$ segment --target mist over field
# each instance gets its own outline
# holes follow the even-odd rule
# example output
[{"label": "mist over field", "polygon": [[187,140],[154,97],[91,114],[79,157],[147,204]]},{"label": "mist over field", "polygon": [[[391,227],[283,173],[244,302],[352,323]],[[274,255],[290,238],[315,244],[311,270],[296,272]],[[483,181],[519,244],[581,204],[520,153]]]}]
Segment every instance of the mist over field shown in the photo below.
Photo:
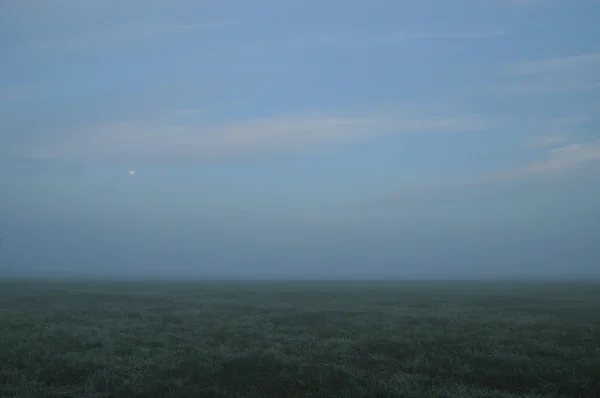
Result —
[{"label": "mist over field", "polygon": [[[326,198],[330,205],[311,198],[303,202],[297,197],[302,185],[308,191],[311,183],[303,178],[292,184],[294,193],[284,195],[264,186],[253,188],[253,198],[238,192],[221,193],[222,202],[208,181],[219,167],[188,166],[186,182],[173,166],[157,178],[151,169],[141,170],[132,178],[125,170],[119,177],[119,192],[107,194],[95,191],[94,170],[83,170],[81,180],[65,180],[55,171],[14,171],[9,175],[10,166],[3,169],[2,215],[4,239],[0,245],[1,275],[8,277],[30,277],[212,279],[488,279],[594,279],[600,277],[600,249],[598,245],[600,212],[596,201],[600,178],[593,176],[537,182],[533,186],[513,184],[442,189],[397,199],[393,202],[353,203],[354,199]],[[238,173],[261,181],[260,173],[230,166],[230,175]],[[230,185],[227,191],[241,191],[246,188]],[[103,169],[97,169],[99,175],[111,174]],[[326,195],[311,190],[313,197]]]}]

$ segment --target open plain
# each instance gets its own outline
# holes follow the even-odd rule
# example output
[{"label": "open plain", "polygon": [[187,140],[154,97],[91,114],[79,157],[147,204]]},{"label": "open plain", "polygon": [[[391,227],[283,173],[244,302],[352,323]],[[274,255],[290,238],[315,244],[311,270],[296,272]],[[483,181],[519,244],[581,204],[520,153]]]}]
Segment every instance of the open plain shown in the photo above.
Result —
[{"label": "open plain", "polygon": [[132,282],[6,280],[0,283],[0,397],[121,397],[126,398],[213,397],[600,397],[600,285],[577,283],[427,282]]}]

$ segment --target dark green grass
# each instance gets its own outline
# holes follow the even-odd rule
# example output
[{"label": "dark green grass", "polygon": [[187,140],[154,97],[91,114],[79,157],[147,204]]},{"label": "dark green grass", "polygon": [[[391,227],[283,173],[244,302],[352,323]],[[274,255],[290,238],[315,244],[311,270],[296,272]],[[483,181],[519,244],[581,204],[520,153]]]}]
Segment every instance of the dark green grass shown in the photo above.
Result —
[{"label": "dark green grass", "polygon": [[600,397],[600,286],[580,284],[438,283],[240,283],[121,283],[8,281],[0,283],[0,397],[17,397],[333,397]]}]

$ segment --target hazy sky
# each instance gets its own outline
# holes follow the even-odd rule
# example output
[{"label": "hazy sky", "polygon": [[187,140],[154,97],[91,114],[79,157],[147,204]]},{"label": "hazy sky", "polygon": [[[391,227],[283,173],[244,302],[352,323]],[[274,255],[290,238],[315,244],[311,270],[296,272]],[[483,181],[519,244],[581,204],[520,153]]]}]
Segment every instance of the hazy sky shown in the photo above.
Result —
[{"label": "hazy sky", "polygon": [[5,0],[0,3],[0,259],[1,275],[89,275],[285,277],[420,277],[600,275],[600,3],[596,0],[301,0],[175,0]]}]

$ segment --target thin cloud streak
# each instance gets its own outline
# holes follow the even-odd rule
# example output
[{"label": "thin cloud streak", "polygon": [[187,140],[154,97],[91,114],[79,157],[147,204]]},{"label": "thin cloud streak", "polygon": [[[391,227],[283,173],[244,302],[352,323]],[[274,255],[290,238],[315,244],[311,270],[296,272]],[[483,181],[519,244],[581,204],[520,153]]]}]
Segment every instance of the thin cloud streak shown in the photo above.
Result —
[{"label": "thin cloud streak", "polygon": [[497,91],[515,95],[537,95],[580,90],[592,90],[600,88],[600,53],[596,52],[567,56],[523,61],[501,66],[498,71],[501,77],[511,79],[503,84]]},{"label": "thin cloud streak", "polygon": [[497,92],[502,94],[507,94],[519,96],[541,95],[550,94],[571,92],[576,91],[595,90],[600,88],[600,78],[591,80],[584,77],[574,77],[576,78],[566,79],[572,81],[557,82],[549,79],[534,81],[529,81],[517,83],[508,83],[503,85]]},{"label": "thin cloud streak", "polygon": [[557,117],[549,120],[544,123],[543,126],[547,132],[546,134],[541,134],[533,138],[533,145],[537,147],[555,146],[556,145],[563,144],[569,140],[569,136],[572,131],[573,126],[586,122],[587,118],[580,116],[575,116],[572,115],[568,116]]},{"label": "thin cloud streak", "polygon": [[589,163],[600,160],[600,140],[577,144],[573,144],[548,150],[544,159],[532,162],[522,167],[497,173],[466,181],[472,183],[482,183],[498,180],[520,178],[533,175],[538,175],[574,169]]},{"label": "thin cloud streak", "polygon": [[138,44],[143,41],[154,40],[172,35],[191,35],[196,32],[209,31],[231,28],[241,25],[241,21],[233,20],[216,20],[204,22],[185,24],[158,22],[154,21],[123,26],[123,25],[99,29],[80,29],[76,34],[52,36],[23,46],[21,51],[32,52],[64,51],[68,52],[107,47],[126,44]]},{"label": "thin cloud streak", "polygon": [[204,113],[206,112],[206,108],[178,108],[180,109],[175,109],[174,108],[173,113],[180,115],[192,115]]},{"label": "thin cloud streak", "polygon": [[497,180],[522,178],[527,176],[544,174],[574,169],[595,161],[600,161],[600,140],[577,144],[573,144],[557,148],[548,149],[544,159],[532,162],[522,167],[464,181],[463,183],[482,183],[491,182]]},{"label": "thin cloud streak", "polygon": [[353,34],[341,32],[334,34],[317,34],[290,36],[273,39],[259,41],[253,44],[249,44],[243,48],[243,52],[256,52],[278,50],[284,50],[296,48],[328,47],[343,48],[369,47],[378,46],[395,45],[411,41],[420,40],[470,40],[494,38],[500,37],[508,34],[508,30],[498,29],[478,32],[459,31],[453,32],[428,32],[422,33],[390,32]]},{"label": "thin cloud streak", "polygon": [[396,133],[446,133],[475,131],[487,128],[485,120],[475,116],[461,116],[401,117],[392,113],[376,113],[357,116],[339,115],[319,115],[291,116],[256,119],[221,125],[199,125],[165,124],[161,126],[133,122],[101,126],[71,134],[46,145],[26,149],[24,156],[33,157],[55,157],[80,160],[93,159],[195,160],[222,159],[260,153],[288,153],[303,152],[339,144],[364,140],[377,135]]},{"label": "thin cloud streak", "polygon": [[505,2],[512,5],[522,6],[541,5],[546,5],[551,3],[551,1],[549,0],[509,0]]},{"label": "thin cloud streak", "polygon": [[536,173],[541,173],[574,168],[582,165],[587,162],[600,160],[600,140],[581,144],[574,144],[549,150],[546,160],[535,162],[518,171],[525,174]]},{"label": "thin cloud streak", "polygon": [[406,187],[390,197],[361,203],[359,207],[375,207],[390,204],[394,204],[406,198],[423,195],[430,195],[445,189],[488,184],[504,181],[519,180],[529,177],[535,177],[550,176],[556,173],[574,170],[595,162],[600,163],[600,140],[590,142],[570,145],[547,150],[545,159],[532,162],[522,167],[472,178],[461,179],[444,183],[435,183],[418,186]]},{"label": "thin cloud streak", "polygon": [[563,116],[565,117],[560,117],[549,120],[546,124],[548,127],[554,130],[572,126],[587,121],[587,118],[582,116]]},{"label": "thin cloud streak", "polygon": [[570,72],[574,70],[579,70],[592,67],[597,71],[596,67],[600,66],[600,52],[592,52],[594,53],[589,53],[560,57],[556,57],[538,60],[524,61],[512,66],[508,68],[508,73],[519,75],[523,75],[544,74]]},{"label": "thin cloud streak", "polygon": [[568,141],[568,137],[564,135],[548,135],[546,136],[538,136],[534,137],[534,144],[539,147],[550,146],[558,144],[564,143]]}]

